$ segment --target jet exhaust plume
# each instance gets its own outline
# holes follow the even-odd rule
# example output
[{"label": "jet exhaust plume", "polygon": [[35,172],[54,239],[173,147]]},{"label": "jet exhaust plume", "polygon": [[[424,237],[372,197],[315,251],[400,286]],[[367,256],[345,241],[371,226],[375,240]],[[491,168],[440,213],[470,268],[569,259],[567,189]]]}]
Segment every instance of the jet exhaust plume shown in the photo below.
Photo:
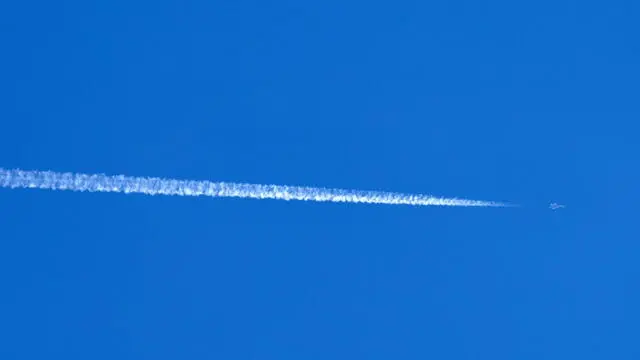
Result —
[{"label": "jet exhaust plume", "polygon": [[507,207],[512,205],[499,202],[437,197],[419,194],[408,194],[388,192],[277,185],[271,185],[168,179],[148,177],[135,177],[120,175],[65,173],[49,171],[28,171],[16,169],[7,170],[0,168],[0,188],[26,188],[88,192],[110,192],[130,194],[192,196],[228,197],[262,199],[295,200],[323,202],[379,204],[400,205],[427,206],[495,207]]}]

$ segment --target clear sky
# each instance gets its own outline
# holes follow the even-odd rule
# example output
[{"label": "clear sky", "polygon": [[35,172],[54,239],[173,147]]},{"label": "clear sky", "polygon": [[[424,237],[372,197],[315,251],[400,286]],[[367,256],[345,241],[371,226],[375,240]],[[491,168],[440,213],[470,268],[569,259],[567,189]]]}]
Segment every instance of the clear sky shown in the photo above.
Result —
[{"label": "clear sky", "polygon": [[[60,192],[0,189],[0,358],[8,359],[640,359],[640,273],[637,210],[640,59],[640,5],[635,1],[243,1],[77,1],[4,1],[0,7],[0,167],[383,190],[519,203],[521,208],[429,208]],[[555,212],[547,208],[552,200],[568,206]]]}]

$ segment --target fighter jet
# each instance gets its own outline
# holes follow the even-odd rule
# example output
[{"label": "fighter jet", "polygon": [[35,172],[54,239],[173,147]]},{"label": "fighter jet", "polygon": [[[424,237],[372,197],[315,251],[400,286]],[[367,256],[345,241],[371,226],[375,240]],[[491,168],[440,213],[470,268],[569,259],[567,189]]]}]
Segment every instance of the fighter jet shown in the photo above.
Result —
[{"label": "fighter jet", "polygon": [[565,208],[565,205],[563,205],[553,202],[555,203],[551,203],[549,207],[550,209],[555,210],[562,208]]}]

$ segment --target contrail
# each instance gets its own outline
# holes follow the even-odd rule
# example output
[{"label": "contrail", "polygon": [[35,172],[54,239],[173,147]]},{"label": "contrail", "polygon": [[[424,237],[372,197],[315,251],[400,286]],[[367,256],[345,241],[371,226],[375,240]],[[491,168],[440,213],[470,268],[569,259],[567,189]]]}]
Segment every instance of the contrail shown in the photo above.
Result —
[{"label": "contrail", "polygon": [[511,205],[499,202],[435,197],[427,195],[386,192],[275,185],[183,180],[146,177],[134,177],[121,175],[113,176],[102,174],[65,173],[48,171],[27,171],[16,169],[8,170],[0,168],[0,188],[27,188],[95,192],[134,193],[152,195],[200,196],[217,197],[229,197],[263,199],[295,200],[326,202],[427,206],[497,207],[506,207]]}]

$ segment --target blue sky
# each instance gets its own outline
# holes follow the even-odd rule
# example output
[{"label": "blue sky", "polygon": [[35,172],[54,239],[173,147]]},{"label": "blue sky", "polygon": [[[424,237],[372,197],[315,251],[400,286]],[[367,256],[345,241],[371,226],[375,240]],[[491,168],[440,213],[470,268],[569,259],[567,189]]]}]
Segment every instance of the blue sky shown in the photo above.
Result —
[{"label": "blue sky", "polygon": [[[640,59],[638,5],[633,1],[441,2],[417,1],[372,2],[137,1],[17,1],[0,4],[0,167],[382,190],[515,202],[523,206],[515,209],[425,208],[14,190],[0,189],[0,356],[4,359],[176,359],[216,358],[223,359],[638,359],[640,328],[637,205]],[[547,210],[550,201],[567,204],[566,210]]]}]

